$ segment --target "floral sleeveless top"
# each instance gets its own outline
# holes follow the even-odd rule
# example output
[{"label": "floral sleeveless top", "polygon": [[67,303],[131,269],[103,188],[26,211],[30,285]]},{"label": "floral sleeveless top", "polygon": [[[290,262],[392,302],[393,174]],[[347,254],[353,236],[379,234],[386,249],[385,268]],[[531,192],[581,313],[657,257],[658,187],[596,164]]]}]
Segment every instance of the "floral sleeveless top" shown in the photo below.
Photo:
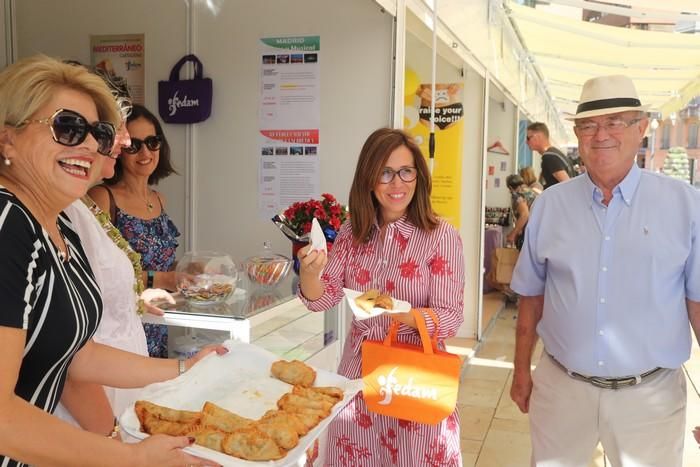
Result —
[{"label": "floral sleeveless top", "polygon": [[123,211],[117,205],[116,210],[115,225],[134,250],[141,254],[143,270],[164,271],[169,271],[176,257],[176,250],[179,244],[176,238],[181,234],[171,219],[163,209],[158,217],[151,219],[144,219],[133,216]]}]

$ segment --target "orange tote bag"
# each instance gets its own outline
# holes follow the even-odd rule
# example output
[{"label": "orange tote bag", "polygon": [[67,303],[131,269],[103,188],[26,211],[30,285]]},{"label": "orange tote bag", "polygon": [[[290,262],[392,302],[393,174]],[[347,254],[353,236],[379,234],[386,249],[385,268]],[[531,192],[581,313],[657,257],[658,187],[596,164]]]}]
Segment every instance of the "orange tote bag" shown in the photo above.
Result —
[{"label": "orange tote bag", "polygon": [[[454,411],[457,399],[461,361],[457,355],[438,350],[437,341],[437,330],[431,340],[423,316],[420,311],[413,309],[412,313],[415,317],[422,342],[421,346],[395,342],[400,322],[394,320],[384,341],[365,341],[362,345],[362,359],[363,395],[368,409],[372,412],[401,419],[434,425],[442,421]],[[436,331],[439,321],[433,310],[425,309],[436,324]]]}]

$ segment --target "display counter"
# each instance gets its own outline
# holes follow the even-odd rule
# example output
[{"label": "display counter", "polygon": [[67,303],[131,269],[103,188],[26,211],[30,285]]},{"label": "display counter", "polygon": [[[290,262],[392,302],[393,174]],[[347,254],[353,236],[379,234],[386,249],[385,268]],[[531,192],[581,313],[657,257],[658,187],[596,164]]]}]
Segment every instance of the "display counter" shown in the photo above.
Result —
[{"label": "display counter", "polygon": [[256,344],[286,359],[306,360],[322,352],[332,354],[332,358],[325,357],[329,367],[335,364],[339,356],[337,349],[341,326],[337,308],[321,313],[310,312],[297,297],[295,292],[297,279],[296,275],[290,274],[275,287],[263,287],[252,283],[245,277],[239,280],[238,287],[225,303],[205,306],[194,306],[187,303],[181,296],[175,295],[176,304],[162,306],[165,315],[161,316],[146,314],[141,318],[144,323],[160,324],[184,328],[190,335],[192,330],[202,330],[207,335],[212,331],[220,331],[217,341],[229,338]]}]

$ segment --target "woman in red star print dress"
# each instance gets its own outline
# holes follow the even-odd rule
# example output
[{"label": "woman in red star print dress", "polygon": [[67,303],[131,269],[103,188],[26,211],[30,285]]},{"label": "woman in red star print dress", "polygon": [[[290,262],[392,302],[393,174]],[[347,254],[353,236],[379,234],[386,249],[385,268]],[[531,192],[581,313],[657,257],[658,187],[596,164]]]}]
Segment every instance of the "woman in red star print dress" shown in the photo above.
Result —
[{"label": "woman in red star print dress", "polygon": [[[349,205],[352,217],[340,230],[329,258],[322,252],[300,250],[301,263],[299,296],[311,311],[329,310],[343,299],[343,287],[362,291],[375,287],[395,298],[410,302],[414,308],[431,307],[439,317],[438,335],[440,342],[455,334],[463,319],[464,266],[461,240],[455,229],[435,215],[430,204],[431,179],[424,157],[412,138],[398,129],[379,129],[369,136],[361,151],[350,193]],[[329,426],[325,466],[380,467],[390,466],[413,467],[461,466],[459,423],[457,411],[437,425],[426,425],[370,413],[360,393],[341,412]],[[353,320],[338,373],[352,379],[361,377],[361,345],[364,340],[383,340],[392,319],[400,320],[399,342],[420,344],[414,320],[407,314],[383,314],[366,320]],[[435,323],[425,314],[430,334],[435,333]]]}]

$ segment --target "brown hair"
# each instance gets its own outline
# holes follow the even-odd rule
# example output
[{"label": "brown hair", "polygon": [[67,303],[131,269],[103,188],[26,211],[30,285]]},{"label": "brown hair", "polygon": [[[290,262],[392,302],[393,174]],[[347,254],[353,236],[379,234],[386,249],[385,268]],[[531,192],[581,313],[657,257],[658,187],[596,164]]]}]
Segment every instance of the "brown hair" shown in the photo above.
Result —
[{"label": "brown hair", "polygon": [[539,122],[535,122],[529,125],[528,124],[527,130],[529,131],[542,133],[548,140],[549,136],[549,132],[548,128],[545,123]]},{"label": "brown hair", "polygon": [[368,137],[363,146],[359,156],[350,192],[349,199],[353,237],[356,243],[367,243],[371,229],[378,215],[379,204],[374,194],[374,189],[380,178],[383,169],[392,152],[403,145],[412,153],[417,173],[415,193],[407,208],[407,216],[409,221],[419,228],[428,231],[434,230],[440,223],[431,206],[430,197],[432,186],[431,178],[426,161],[419,147],[410,136],[401,130],[388,128],[382,128],[375,131]]},{"label": "brown hair", "polygon": [[[170,147],[161,125],[157,117],[144,106],[137,104],[133,104],[127,119],[127,125],[136,120],[143,119],[154,125],[155,135],[161,137],[161,146],[159,150],[159,160],[157,166],[148,178],[148,185],[157,185],[159,181],[174,173],[178,174],[171,162],[170,156],[171,152]],[[115,173],[113,177],[104,181],[107,185],[113,185],[120,181],[123,177],[123,172],[122,158],[132,156],[128,154],[123,154],[116,160],[115,169]]]},{"label": "brown hair", "polygon": [[522,167],[519,172],[520,176],[521,176],[525,184],[529,186],[538,181],[536,177],[533,169],[530,165],[526,167]]}]

